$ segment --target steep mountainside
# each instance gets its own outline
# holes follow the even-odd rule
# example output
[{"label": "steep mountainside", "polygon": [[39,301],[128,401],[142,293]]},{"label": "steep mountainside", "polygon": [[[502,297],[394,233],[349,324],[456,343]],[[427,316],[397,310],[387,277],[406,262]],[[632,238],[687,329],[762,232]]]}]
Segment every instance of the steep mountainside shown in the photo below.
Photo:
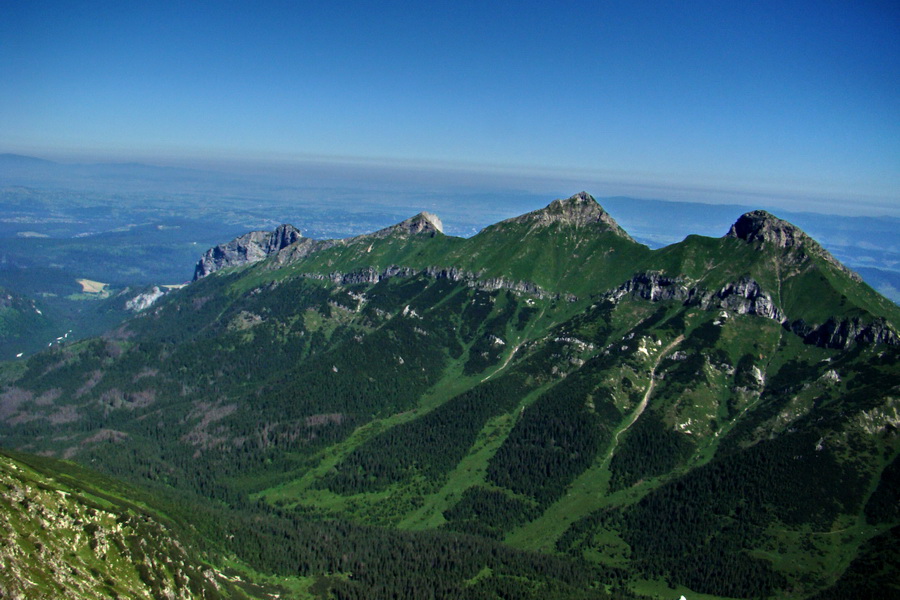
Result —
[{"label": "steep mountainside", "polygon": [[[198,278],[104,337],[48,351],[7,372],[0,393],[0,442],[9,447],[70,458],[155,489],[169,489],[250,515],[314,529],[308,540],[289,535],[271,551],[252,527],[220,543],[260,571],[325,578],[319,591],[339,597],[421,597],[415,591],[441,582],[435,597],[575,597],[582,594],[713,595],[723,597],[832,597],[853,588],[882,598],[897,593],[898,470],[900,386],[900,313],[799,229],[761,210],[741,216],[722,238],[694,237],[655,251],[636,242],[586,193],[489,227],[470,239],[446,236],[437,217],[425,213],[375,233],[342,240],[310,240],[284,225],[271,234],[252,233],[207,253],[197,268]],[[304,558],[323,534],[336,561]],[[454,558],[421,566],[442,547]],[[885,565],[879,577],[863,575],[879,562]],[[391,558],[372,559],[372,547]],[[285,524],[261,529],[276,535]]]}]

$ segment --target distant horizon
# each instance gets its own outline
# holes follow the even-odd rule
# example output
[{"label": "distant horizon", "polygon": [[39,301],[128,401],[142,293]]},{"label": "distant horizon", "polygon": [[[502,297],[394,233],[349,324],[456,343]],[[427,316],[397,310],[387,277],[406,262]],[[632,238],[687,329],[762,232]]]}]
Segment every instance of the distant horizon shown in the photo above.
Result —
[{"label": "distant horizon", "polygon": [[84,165],[140,165],[149,167],[187,169],[211,175],[286,178],[296,184],[309,169],[328,179],[344,177],[347,185],[361,180],[382,186],[401,186],[407,189],[417,183],[430,188],[443,189],[450,187],[455,189],[520,191],[532,194],[555,194],[562,199],[584,190],[598,198],[623,197],[654,201],[754,207],[771,211],[804,212],[842,216],[859,216],[900,218],[900,202],[888,197],[840,196],[822,191],[818,193],[748,187],[740,188],[685,181],[666,182],[648,173],[643,180],[638,173],[618,173],[605,177],[590,173],[582,174],[532,166],[505,166],[443,161],[397,161],[363,157],[225,158],[186,156],[156,157],[138,153],[133,154],[89,152],[37,152],[14,148],[0,153],[47,161],[69,166]]}]

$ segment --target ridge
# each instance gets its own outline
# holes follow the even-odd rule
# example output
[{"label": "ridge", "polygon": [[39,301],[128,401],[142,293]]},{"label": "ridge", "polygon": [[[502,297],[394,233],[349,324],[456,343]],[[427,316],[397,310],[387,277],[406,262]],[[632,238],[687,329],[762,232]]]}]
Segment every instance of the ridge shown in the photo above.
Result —
[{"label": "ridge", "polygon": [[423,235],[433,237],[439,234],[443,235],[443,224],[439,217],[429,212],[422,212],[399,223],[374,232],[348,238],[331,240],[315,240],[303,237],[300,231],[291,224],[282,224],[273,231],[252,231],[228,242],[209,249],[197,263],[193,280],[198,280],[218,270],[230,267],[252,264],[277,255],[279,265],[304,258],[310,254],[336,246],[345,245],[364,240],[385,238],[396,235],[404,236]]}]

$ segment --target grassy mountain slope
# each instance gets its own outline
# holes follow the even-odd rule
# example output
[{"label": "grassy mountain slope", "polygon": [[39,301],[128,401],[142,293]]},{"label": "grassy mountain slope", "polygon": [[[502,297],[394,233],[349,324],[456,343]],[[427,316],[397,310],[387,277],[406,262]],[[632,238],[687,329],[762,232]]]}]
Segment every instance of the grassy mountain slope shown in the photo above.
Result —
[{"label": "grassy mountain slope", "polygon": [[[368,236],[319,244],[302,240],[255,264],[214,273],[163,299],[152,309],[103,337],[44,352],[5,376],[0,396],[3,445],[73,458],[123,478],[241,508],[241,515],[272,511],[292,523],[358,530],[374,545],[428,540],[390,563],[391,583],[402,587],[402,563],[443,544],[472,556],[447,590],[496,598],[513,581],[509,564],[532,564],[530,584],[510,594],[525,597],[551,588],[571,597],[581,583],[567,576],[547,582],[532,554],[517,555],[481,574],[467,570],[509,547],[559,559],[562,571],[590,566],[590,593],[625,589],[660,594],[659,581],[683,590],[724,597],[807,596],[847,587],[863,566],[890,547],[891,531],[900,524],[893,475],[900,445],[896,431],[900,376],[897,308],[873,292],[798,229],[763,212],[747,213],[723,239],[694,237],[654,252],[635,242],[585,193],[460,239],[443,235],[426,214]],[[283,564],[248,541],[232,549],[262,571]],[[324,582],[337,595],[365,590],[362,578],[350,587]],[[325,575],[310,563],[300,574]]]}]

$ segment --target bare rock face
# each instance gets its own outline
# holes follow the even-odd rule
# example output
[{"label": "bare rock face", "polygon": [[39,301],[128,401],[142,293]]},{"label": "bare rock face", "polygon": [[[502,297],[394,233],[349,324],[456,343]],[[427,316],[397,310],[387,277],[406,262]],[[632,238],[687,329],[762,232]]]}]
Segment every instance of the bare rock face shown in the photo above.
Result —
[{"label": "bare rock face", "polygon": [[145,292],[141,293],[125,302],[125,309],[134,312],[140,312],[147,309],[166,294],[166,290],[158,286],[153,286],[151,289]]},{"label": "bare rock face", "polygon": [[670,277],[658,272],[645,272],[637,274],[607,295],[610,300],[617,301],[626,295],[653,302],[666,301],[677,301],[686,306],[696,306],[705,310],[726,310],[741,314],[754,315],[774,320],[790,331],[803,338],[805,343],[825,348],[846,349],[855,343],[871,344],[900,345],[900,334],[882,317],[869,323],[859,318],[838,319],[833,317],[820,324],[810,324],[800,319],[791,321],[775,302],[771,294],[765,291],[754,279],[747,277],[725,284],[721,289],[713,291],[689,286],[680,277]]},{"label": "bare rock face", "polygon": [[704,309],[715,308],[721,308],[733,311],[739,314],[746,314],[760,316],[784,323],[785,317],[784,312],[776,305],[771,295],[763,290],[759,284],[751,278],[745,277],[736,282],[729,283],[713,294],[699,303]]},{"label": "bare rock face", "polygon": [[715,291],[689,286],[679,277],[669,277],[658,272],[646,272],[637,274],[608,295],[611,299],[617,300],[626,295],[655,302],[672,300],[680,302],[687,306],[698,306],[705,310],[725,309],[741,314],[755,315],[782,322],[786,319],[784,313],[775,303],[771,295],[763,290],[753,278],[745,277],[737,281],[728,283],[720,289]]},{"label": "bare rock face", "polygon": [[580,192],[567,199],[556,199],[546,207],[503,222],[504,223],[520,223],[544,226],[556,223],[561,223],[578,227],[584,227],[596,224],[602,224],[608,230],[626,239],[633,240],[618,224],[597,202],[591,195],[585,192]]},{"label": "bare rock face", "polygon": [[341,244],[341,240],[316,240],[309,238],[302,237],[293,244],[288,245],[277,251],[274,261],[279,267],[302,259],[309,255]]},{"label": "bare rock face", "polygon": [[302,259],[311,254],[334,247],[370,239],[374,240],[397,235],[405,237],[419,235],[433,237],[443,233],[443,224],[437,216],[427,212],[423,212],[402,222],[372,233],[344,239],[328,240],[316,240],[302,237],[301,232],[291,225],[281,225],[272,232],[258,231],[250,232],[227,243],[219,245],[207,251],[197,264],[193,281],[198,280],[216,271],[224,268],[255,263],[274,255],[275,263],[280,266]]},{"label": "bare rock face", "polygon": [[216,246],[207,251],[197,264],[194,277],[195,281],[223,268],[255,263],[289,246],[302,239],[301,232],[291,225],[285,224],[276,228],[273,232],[257,231],[250,232],[227,243]]},{"label": "bare rock face", "polygon": [[895,346],[900,345],[900,335],[883,319],[877,319],[872,322],[865,322],[858,318],[838,319],[831,317],[823,324],[816,326],[811,326],[802,320],[798,320],[784,326],[804,338],[804,342],[826,348],[845,349],[850,347],[853,343],[880,344]]}]

